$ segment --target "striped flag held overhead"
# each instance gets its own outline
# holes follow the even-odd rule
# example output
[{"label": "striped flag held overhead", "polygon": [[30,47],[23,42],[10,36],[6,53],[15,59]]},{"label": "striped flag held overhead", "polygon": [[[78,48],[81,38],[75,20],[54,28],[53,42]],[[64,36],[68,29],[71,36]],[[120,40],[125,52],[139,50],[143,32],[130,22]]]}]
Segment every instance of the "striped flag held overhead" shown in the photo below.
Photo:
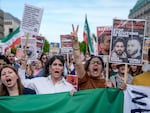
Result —
[{"label": "striped flag held overhead", "polygon": [[88,47],[91,55],[92,54],[94,53],[93,43],[92,38],[90,32],[90,30],[87,19],[87,15],[85,18],[85,22],[84,27],[83,36],[84,40]]},{"label": "striped flag held overhead", "polygon": [[4,50],[5,51],[6,51],[10,48],[12,48],[16,47],[16,46],[21,44],[21,38],[24,37],[24,33],[20,31],[20,30],[18,27],[17,29],[13,31],[13,32],[9,34],[5,37],[1,39],[1,43],[4,44],[4,48],[3,46]]}]

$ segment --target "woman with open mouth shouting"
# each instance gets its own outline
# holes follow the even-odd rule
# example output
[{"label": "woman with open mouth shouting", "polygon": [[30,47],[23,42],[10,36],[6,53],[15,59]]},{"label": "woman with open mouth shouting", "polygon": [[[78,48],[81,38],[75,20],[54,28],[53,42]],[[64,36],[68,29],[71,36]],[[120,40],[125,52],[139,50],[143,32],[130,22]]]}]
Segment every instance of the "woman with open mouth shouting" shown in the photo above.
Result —
[{"label": "woman with open mouth shouting", "polygon": [[0,79],[2,83],[0,86],[0,96],[16,96],[24,94],[36,94],[35,91],[28,88],[23,87],[23,84],[22,86],[21,81],[17,71],[13,66],[9,65],[4,65],[0,70]]},{"label": "woman with open mouth shouting", "polygon": [[[21,77],[22,82],[24,86],[32,89],[36,91],[37,94],[48,94],[53,93],[66,92],[70,91],[75,90],[73,86],[73,84],[72,86],[69,82],[68,83],[65,79],[63,75],[64,67],[65,60],[64,60],[63,56],[55,55],[54,56],[50,58],[45,66],[45,73],[44,77],[39,77],[32,79],[25,79],[25,71],[22,70],[22,73],[19,74]],[[21,70],[20,71],[21,73]]]},{"label": "woman with open mouth shouting", "polygon": [[98,88],[113,87],[112,82],[111,84],[110,80],[105,79],[105,78],[102,73],[104,69],[104,64],[102,58],[98,56],[93,56],[88,60],[86,61],[85,66],[84,68],[84,64],[83,66],[80,55],[80,50],[78,40],[78,25],[76,30],[74,29],[74,25],[72,25],[72,29],[73,31],[71,33],[72,38],[73,42],[73,49],[74,59],[76,63],[75,67],[78,77],[79,75],[79,80],[78,84],[79,86],[79,90],[90,89],[94,88]]}]

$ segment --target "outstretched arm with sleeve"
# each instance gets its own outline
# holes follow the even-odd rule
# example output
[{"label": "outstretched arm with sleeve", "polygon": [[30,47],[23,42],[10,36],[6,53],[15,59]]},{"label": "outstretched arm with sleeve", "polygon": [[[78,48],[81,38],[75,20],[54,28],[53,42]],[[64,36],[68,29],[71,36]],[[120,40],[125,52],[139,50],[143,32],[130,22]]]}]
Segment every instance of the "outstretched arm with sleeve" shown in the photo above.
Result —
[{"label": "outstretched arm with sleeve", "polygon": [[84,65],[82,63],[80,53],[80,49],[78,41],[78,30],[79,26],[78,25],[75,31],[74,26],[73,24],[72,26],[72,30],[71,34],[73,42],[73,52],[74,58],[76,65],[75,63],[75,68],[78,76],[81,78],[84,76],[85,72]]}]

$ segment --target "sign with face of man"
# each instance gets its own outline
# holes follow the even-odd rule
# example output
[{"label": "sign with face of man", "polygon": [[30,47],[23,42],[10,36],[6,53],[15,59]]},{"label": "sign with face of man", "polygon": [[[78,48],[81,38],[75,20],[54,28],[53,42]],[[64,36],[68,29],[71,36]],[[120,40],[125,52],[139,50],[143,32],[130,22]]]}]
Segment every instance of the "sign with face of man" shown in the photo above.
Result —
[{"label": "sign with face of man", "polygon": [[150,38],[149,37],[145,37],[144,40],[143,53],[143,62],[148,62],[148,50],[150,47]]},{"label": "sign with face of man", "polygon": [[143,50],[142,51],[143,43],[143,39],[145,35],[145,20],[137,19],[128,20],[114,19],[113,22],[113,26],[111,42],[110,54],[110,58],[109,61],[113,63],[125,63],[130,64],[141,65],[142,63],[142,58],[143,58],[142,54]]},{"label": "sign with face of man", "polygon": [[98,55],[109,55],[110,45],[111,35],[111,31],[112,27],[108,26],[99,26],[98,28],[97,26],[97,30],[98,44]]},{"label": "sign with face of man", "polygon": [[[35,38],[29,38],[28,41],[27,45],[26,45],[26,38],[23,38],[21,39],[21,48],[22,48],[23,53],[26,53],[27,56],[28,57],[28,60],[30,60],[33,61],[36,60],[36,56],[37,56],[37,47],[36,47],[36,39]],[[26,47],[25,47],[26,46]]]}]

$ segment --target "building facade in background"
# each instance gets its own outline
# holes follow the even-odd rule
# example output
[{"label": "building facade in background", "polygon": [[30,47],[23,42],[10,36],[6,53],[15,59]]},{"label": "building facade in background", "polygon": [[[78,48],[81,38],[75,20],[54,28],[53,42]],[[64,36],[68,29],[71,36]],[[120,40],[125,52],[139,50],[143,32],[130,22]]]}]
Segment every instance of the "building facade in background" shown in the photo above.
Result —
[{"label": "building facade in background", "polygon": [[4,37],[4,13],[0,8],[0,38]]},{"label": "building facade in background", "polygon": [[150,37],[150,0],[138,0],[134,6],[130,11],[130,12],[128,16],[129,19],[145,19],[146,21],[146,27],[145,36],[146,36]]},{"label": "building facade in background", "polygon": [[12,15],[8,13],[4,13],[4,36],[6,36],[17,29],[20,25],[20,20],[15,17]]}]

